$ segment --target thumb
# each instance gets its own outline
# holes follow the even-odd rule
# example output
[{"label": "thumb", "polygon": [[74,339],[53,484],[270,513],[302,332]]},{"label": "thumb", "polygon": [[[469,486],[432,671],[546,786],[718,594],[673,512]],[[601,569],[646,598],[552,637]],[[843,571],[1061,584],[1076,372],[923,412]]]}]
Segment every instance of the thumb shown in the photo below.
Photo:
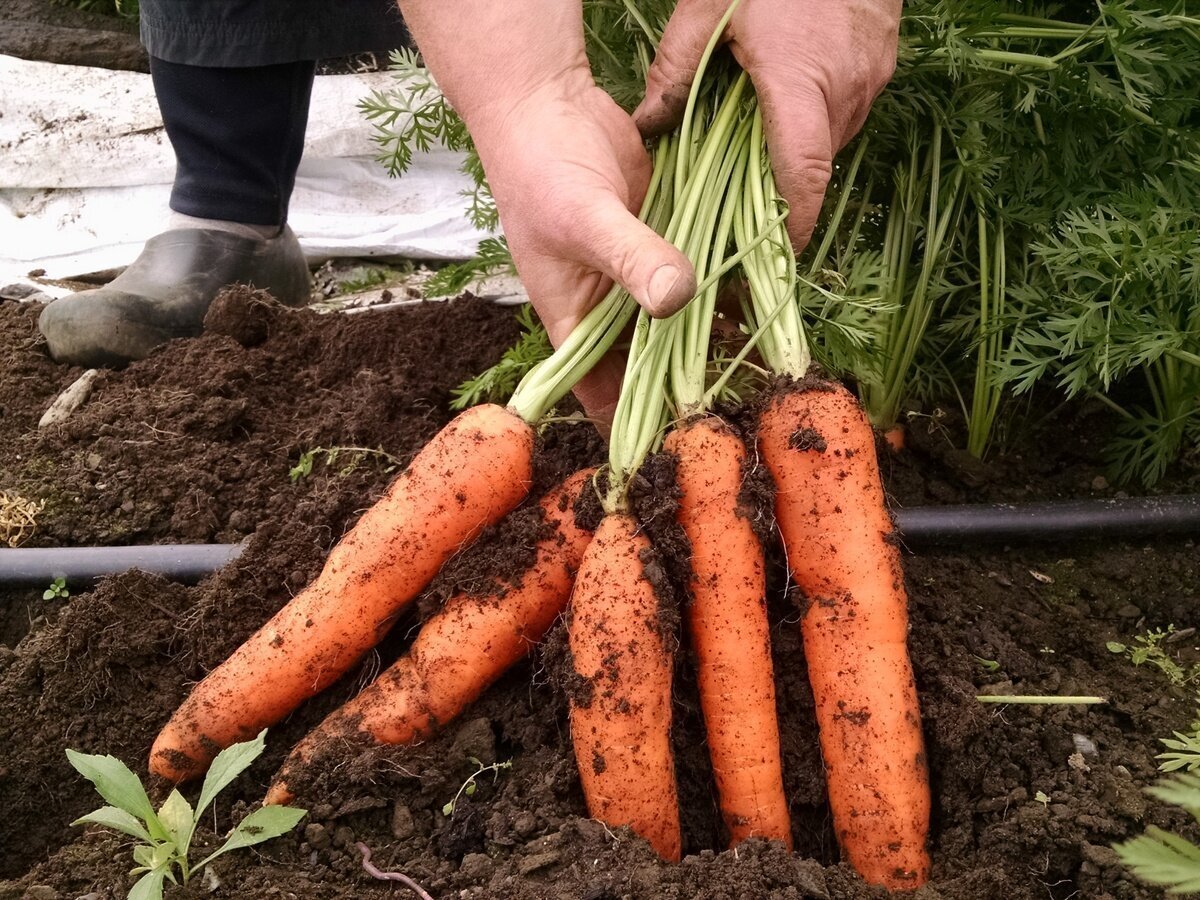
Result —
[{"label": "thumb", "polygon": [[602,195],[587,206],[587,220],[579,223],[584,239],[578,250],[582,261],[605,274],[624,287],[650,315],[660,318],[671,315],[688,303],[695,294],[696,284],[694,269],[683,253],[630,213],[616,197]]},{"label": "thumb", "polygon": [[680,0],[664,29],[654,60],[647,73],[645,97],[633,113],[633,119],[645,138],[657,136],[675,127],[682,119],[690,89],[702,56],[723,11],[715,4],[701,0]]}]

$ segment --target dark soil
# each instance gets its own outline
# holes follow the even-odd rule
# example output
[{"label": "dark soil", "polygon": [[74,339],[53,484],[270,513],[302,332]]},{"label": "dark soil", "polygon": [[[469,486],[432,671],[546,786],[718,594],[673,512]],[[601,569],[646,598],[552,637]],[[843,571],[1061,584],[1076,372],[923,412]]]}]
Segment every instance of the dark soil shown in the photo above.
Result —
[{"label": "dark soil", "polygon": [[[0,898],[123,898],[131,882],[128,840],[67,824],[102,801],[65,763],[64,748],[114,754],[143,774],[151,740],[190,687],[317,573],[329,549],[394,476],[380,456],[342,451],[332,466],[318,454],[307,477],[288,476],[308,449],[341,446],[380,449],[404,462],[448,417],[449,391],[494,360],[518,333],[510,311],[467,300],[341,317],[282,311],[245,345],[220,333],[168,346],[141,363],[100,375],[92,399],[65,424],[39,433],[35,423],[53,398],[81,373],[49,362],[35,334],[36,308],[0,301],[0,487],[48,503],[32,545],[250,539],[239,561],[191,589],[134,571],[49,602],[37,591],[0,593],[0,880]],[[1191,819],[1142,793],[1155,777],[1157,738],[1188,727],[1196,712],[1192,686],[1175,686],[1152,664],[1136,668],[1104,645],[1171,624],[1182,630],[1200,625],[1200,554],[1192,541],[1159,539],[1130,543],[950,550],[905,559],[912,614],[911,647],[921,693],[934,795],[933,880],[918,898],[1139,898],[1160,896],[1124,875],[1109,846],[1154,824],[1185,831]],[[441,736],[415,748],[355,751],[313,774],[300,802],[310,813],[297,832],[215,863],[217,886],[198,884],[167,896],[324,899],[404,897],[403,891],[365,875],[354,842],[370,845],[379,868],[406,872],[439,898],[853,898],[877,896],[837,861],[796,621],[777,565],[772,577],[771,609],[786,778],[796,853],[754,842],[724,854],[686,641],[680,647],[674,725],[686,858],[678,867],[659,863],[640,840],[585,819],[560,690],[552,688],[541,653],[508,674]],[[948,416],[912,423],[909,452],[883,460],[889,491],[896,503],[978,502],[1112,494],[1097,460],[1107,419],[1087,407],[1069,407],[1023,435],[994,463],[969,462],[953,449],[962,436]],[[405,647],[418,621],[413,614],[358,669],[269,733],[267,753],[220,798],[197,838],[202,852],[252,807],[290,746]],[[584,426],[559,425],[546,433],[538,479],[544,485],[569,463],[594,460],[600,445]],[[985,707],[973,698],[987,692],[1098,694],[1111,701],[1100,707]],[[500,578],[520,564],[519,554],[506,559],[461,559],[448,578]],[[476,768],[470,760],[511,762],[443,816],[442,809]],[[1200,658],[1190,635],[1164,648],[1186,670]],[[1195,487],[1186,471],[1171,486]]]}]

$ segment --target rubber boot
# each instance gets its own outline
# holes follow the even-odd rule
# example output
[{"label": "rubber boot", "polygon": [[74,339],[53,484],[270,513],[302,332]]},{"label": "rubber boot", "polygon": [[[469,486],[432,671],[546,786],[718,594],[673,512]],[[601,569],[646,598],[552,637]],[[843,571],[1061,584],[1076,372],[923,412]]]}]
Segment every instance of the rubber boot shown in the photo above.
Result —
[{"label": "rubber boot", "polygon": [[306,304],[310,291],[309,273],[300,245],[291,229],[285,226],[276,238],[257,240],[217,230],[183,229],[168,231],[149,240],[136,260],[113,281],[104,287],[64,297],[49,304],[40,315],[39,328],[48,341],[50,354],[56,361],[92,367],[118,366],[142,358],[168,339],[199,336],[208,307],[222,288],[239,282],[264,289],[284,304],[294,306]]}]

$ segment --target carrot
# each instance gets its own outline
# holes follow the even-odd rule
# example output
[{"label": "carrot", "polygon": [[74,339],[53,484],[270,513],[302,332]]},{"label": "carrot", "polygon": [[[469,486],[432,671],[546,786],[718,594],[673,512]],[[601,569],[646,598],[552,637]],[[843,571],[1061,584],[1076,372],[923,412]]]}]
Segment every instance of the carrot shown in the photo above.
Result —
[{"label": "carrot", "polygon": [[644,570],[643,560],[651,545],[630,514],[614,513],[604,517],[585,553],[571,598],[568,633],[575,672],[582,682],[571,698],[570,723],[579,772],[590,816],[613,826],[628,825],[666,860],[678,862],[682,848],[673,755],[670,744],[672,658],[659,628],[659,599]]},{"label": "carrot", "polygon": [[856,400],[845,389],[834,387],[777,394],[760,418],[759,440],[762,454],[777,486],[776,513],[793,579],[809,599],[800,626],[812,685],[836,833],[846,858],[867,881],[894,889],[913,889],[927,881],[930,865],[926,847],[931,803],[917,694],[907,650],[907,602],[897,546],[888,540],[893,528],[884,503],[872,430]]},{"label": "carrot", "polygon": [[519,503],[531,482],[534,432],[520,417],[497,405],[470,408],[451,422],[421,450],[380,501],[374,505],[332,551],[320,575],[196,687],[157,738],[151,752],[150,770],[175,782],[201,775],[220,749],[253,736],[335,681],[380,639],[398,612],[414,598],[450,556]]},{"label": "carrot", "polygon": [[745,457],[743,443],[723,421],[712,417],[695,420],[670,433],[664,447],[677,458],[676,479],[681,492],[679,519],[691,546],[690,604],[686,618],[697,657],[700,698],[722,814],[733,846],[751,836],[780,841],[791,848],[790,820],[782,780],[781,750],[765,597],[765,570],[762,547],[748,520],[737,512]]},{"label": "carrot", "polygon": [[567,605],[574,578],[591,535],[576,524],[573,508],[582,488],[590,482],[595,470],[576,472],[540,502],[546,534],[537,542],[535,561],[517,585],[479,595],[457,592],[424,625],[407,653],[355,698],[330,715],[292,751],[268,793],[266,804],[289,803],[293,797],[287,779],[296,766],[315,756],[324,747],[350,739],[384,744],[410,744],[426,739],[457,716],[489,686],[540,641]]}]

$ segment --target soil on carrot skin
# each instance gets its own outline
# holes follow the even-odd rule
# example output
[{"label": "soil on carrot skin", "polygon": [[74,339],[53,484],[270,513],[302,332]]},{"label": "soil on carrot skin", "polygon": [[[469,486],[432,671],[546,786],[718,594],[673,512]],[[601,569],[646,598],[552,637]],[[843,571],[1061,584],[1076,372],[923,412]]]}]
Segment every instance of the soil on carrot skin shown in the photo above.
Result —
[{"label": "soil on carrot skin", "polygon": [[[195,588],[131,572],[64,600],[42,601],[42,589],[4,594],[0,656],[0,880],[0,899],[30,896],[116,900],[130,887],[128,841],[66,824],[102,801],[65,763],[64,748],[117,755],[144,775],[149,743],[188,689],[318,571],[330,547],[394,476],[374,457],[341,456],[293,482],[287,475],[303,452],[317,446],[370,446],[406,460],[445,420],[452,386],[496,359],[518,332],[510,311],[468,300],[345,317],[286,312],[261,342],[248,347],[217,333],[174,345],[125,370],[101,375],[93,399],[66,424],[38,433],[35,423],[53,397],[81,373],[49,362],[35,335],[36,308],[0,302],[0,487],[48,502],[36,542],[43,545],[251,539],[242,559]],[[933,879],[920,898],[1146,898],[1160,896],[1124,874],[1108,846],[1153,824],[1187,832],[1189,818],[1142,793],[1155,776],[1156,739],[1188,726],[1196,712],[1191,687],[1175,687],[1153,666],[1134,667],[1104,644],[1171,624],[1182,630],[1200,625],[1200,556],[1193,541],[1159,539],[1131,543],[948,550],[905,559],[912,614],[911,638],[933,777]],[[368,843],[380,868],[408,873],[438,898],[854,898],[879,896],[837,863],[799,637],[776,559],[770,605],[785,767],[797,853],[754,842],[724,853],[686,641],[681,644],[674,731],[687,858],[677,867],[659,863],[641,841],[587,820],[569,743],[564,695],[550,685],[541,655],[514,669],[438,738],[410,749],[351,749],[312,775],[298,800],[310,813],[295,833],[213,864],[220,887],[174,890],[179,897],[388,898],[395,889],[364,874],[354,842]],[[976,502],[1113,494],[1097,457],[1109,419],[1086,405],[1066,408],[991,464],[967,465],[952,452],[963,436],[949,415],[910,421],[910,451],[882,461],[889,491],[896,503]],[[410,615],[360,668],[269,733],[266,755],[217,802],[215,826],[221,833],[250,809],[291,745],[405,647],[417,622]],[[1103,707],[992,707],[973,700],[981,692],[1096,694],[1111,700]],[[563,450],[558,466],[595,461],[598,444],[577,425],[553,427],[543,443]],[[442,812],[476,767],[470,758],[512,765],[479,777],[476,791]],[[1187,633],[1165,649],[1186,668],[1200,657]],[[1196,490],[1200,475],[1183,469],[1167,487]],[[222,839],[206,816],[197,853]]]}]

